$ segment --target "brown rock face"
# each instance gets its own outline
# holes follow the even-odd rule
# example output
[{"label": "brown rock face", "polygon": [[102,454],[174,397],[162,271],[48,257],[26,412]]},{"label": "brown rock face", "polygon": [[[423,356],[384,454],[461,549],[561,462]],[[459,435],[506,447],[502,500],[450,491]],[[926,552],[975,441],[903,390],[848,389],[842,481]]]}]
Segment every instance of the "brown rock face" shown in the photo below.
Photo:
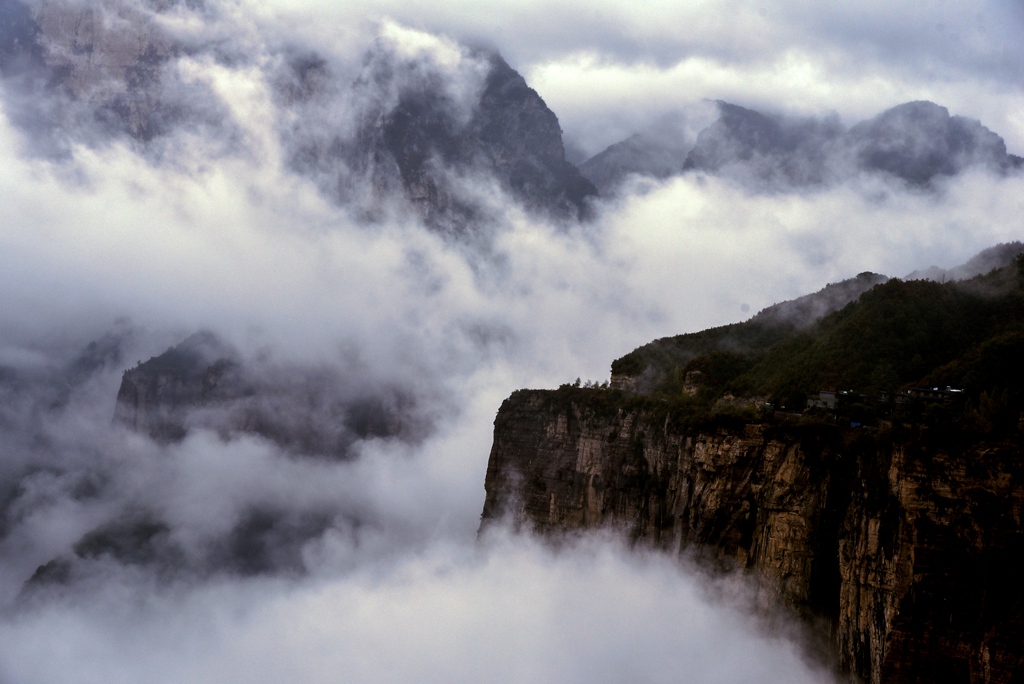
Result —
[{"label": "brown rock face", "polygon": [[1024,593],[1017,570],[1024,551],[1021,515],[1024,508],[1024,467],[1018,434],[997,439],[936,434],[922,428],[883,432],[809,424],[732,422],[700,427],[686,426],[650,402],[630,408],[613,390],[516,391],[502,406],[495,421],[494,442],[487,470],[483,525],[503,518],[545,534],[602,527],[619,530],[633,540],[674,552],[688,551],[719,569],[746,569],[757,577],[765,603],[789,607],[828,624],[836,666],[855,682],[1024,682]]}]

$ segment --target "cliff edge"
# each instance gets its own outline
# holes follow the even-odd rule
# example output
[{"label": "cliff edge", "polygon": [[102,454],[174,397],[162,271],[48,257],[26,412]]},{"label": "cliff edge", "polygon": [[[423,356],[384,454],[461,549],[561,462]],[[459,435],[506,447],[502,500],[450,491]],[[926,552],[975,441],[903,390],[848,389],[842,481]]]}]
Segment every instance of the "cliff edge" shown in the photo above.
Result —
[{"label": "cliff edge", "polygon": [[763,312],[747,323],[656,341],[615,362],[619,383],[516,391],[498,410],[486,476],[481,530],[499,521],[549,537],[593,529],[613,530],[637,544],[691,557],[714,570],[747,572],[754,578],[761,606],[784,608],[826,627],[833,663],[851,682],[917,682],[1012,683],[1024,681],[1024,594],[1016,560],[1024,556],[1024,379],[1018,361],[1024,349],[1024,260],[959,283],[890,280],[862,274],[846,305],[826,306],[821,318],[767,315],[807,309],[807,300]]},{"label": "cliff edge", "polygon": [[1024,589],[1017,578],[1017,559],[1024,556],[1024,471],[1020,430],[1000,435],[969,435],[920,425],[883,431],[790,420],[747,421],[721,420],[703,425],[687,424],[655,404],[619,405],[611,390],[565,388],[555,391],[519,391],[506,400],[498,413],[486,478],[483,526],[504,519],[546,535],[609,527],[638,543],[677,553],[687,551],[718,570],[748,570],[757,577],[765,604],[785,605],[810,618],[826,619],[836,665],[856,682],[1018,682],[1024,675]]}]

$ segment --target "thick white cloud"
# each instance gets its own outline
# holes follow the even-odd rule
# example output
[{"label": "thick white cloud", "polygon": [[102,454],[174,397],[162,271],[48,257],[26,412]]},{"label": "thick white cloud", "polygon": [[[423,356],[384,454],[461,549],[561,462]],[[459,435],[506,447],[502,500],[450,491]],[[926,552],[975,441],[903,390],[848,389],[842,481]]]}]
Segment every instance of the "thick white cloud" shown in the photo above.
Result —
[{"label": "thick white cloud", "polygon": [[[737,605],[712,600],[673,558],[630,554],[615,544],[591,540],[555,553],[525,538],[475,546],[493,415],[512,389],[607,377],[611,360],[654,338],[740,320],[758,309],[868,269],[896,277],[931,264],[948,267],[997,242],[1022,238],[1024,179],[973,172],[925,194],[866,178],[821,192],[754,195],[728,182],[695,176],[633,186],[633,192],[599,205],[594,223],[567,229],[531,218],[484,183],[480,190],[505,216],[489,249],[466,248],[443,240],[397,210],[390,219],[366,226],[286,167],[279,109],[271,91],[281,45],[323,52],[340,74],[357,74],[360,53],[381,31],[400,51],[465,71],[452,87],[478,84],[479,73],[452,39],[472,39],[499,47],[549,102],[570,136],[589,148],[607,144],[671,110],[686,109],[692,136],[707,117],[702,98],[722,98],[789,111],[835,110],[854,120],[906,99],[928,98],[984,121],[1020,152],[1024,139],[1017,44],[1008,38],[1021,19],[1011,5],[955,4],[902,10],[886,5],[781,4],[759,10],[740,3],[457,3],[427,8],[402,2],[208,3],[206,24],[180,14],[166,20],[201,45],[217,37],[218,58],[199,51],[174,65],[181,80],[208,85],[235,120],[233,147],[203,131],[174,133],[159,159],[119,143],[73,149],[73,160],[53,162],[19,154],[23,132],[4,120],[0,133],[0,362],[39,379],[123,318],[147,331],[133,339],[125,365],[160,352],[199,328],[212,329],[253,358],[334,369],[354,385],[407,387],[434,429],[421,440],[366,439],[355,446],[360,458],[343,463],[299,459],[256,437],[228,441],[200,430],[178,445],[161,447],[109,425],[122,367],[108,367],[74,393],[57,417],[37,418],[31,396],[10,392],[1,477],[36,468],[3,495],[11,512],[0,545],[0,681],[305,681],[825,681],[797,657],[793,640],[760,636]],[[16,594],[40,564],[69,553],[83,533],[144,507],[157,512],[195,564],[255,506],[328,521],[296,551],[304,573],[241,580],[218,572],[164,578],[102,558],[90,560],[80,584],[13,609]],[[356,106],[342,94],[323,103],[324,121],[344,120]]]},{"label": "thick white cloud", "polygon": [[618,544],[592,541],[556,553],[523,539],[472,549],[439,546],[389,567],[333,579],[255,580],[243,583],[212,582],[199,588],[167,587],[144,591],[129,574],[76,601],[57,600],[0,624],[0,647],[23,656],[0,664],[0,675],[25,684],[129,681],[147,684],[165,682],[359,682],[400,681],[437,682],[772,682],[823,682],[828,678],[801,658],[786,634],[761,635],[738,583],[730,588],[731,601],[713,600],[710,592],[666,558],[631,554]]}]

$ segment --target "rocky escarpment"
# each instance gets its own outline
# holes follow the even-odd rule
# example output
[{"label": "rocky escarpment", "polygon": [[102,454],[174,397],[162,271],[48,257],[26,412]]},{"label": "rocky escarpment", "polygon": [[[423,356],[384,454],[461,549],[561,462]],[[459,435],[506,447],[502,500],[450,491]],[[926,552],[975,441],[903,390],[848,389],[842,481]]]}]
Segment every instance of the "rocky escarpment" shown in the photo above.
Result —
[{"label": "rocky escarpment", "polygon": [[228,389],[239,382],[236,354],[211,334],[204,332],[191,336],[179,345],[150,360],[124,372],[116,401],[114,419],[116,423],[149,434],[156,439],[171,440],[183,438],[188,431],[189,413],[201,408],[219,404],[233,395],[242,393],[235,389]]},{"label": "rocky escarpment", "polygon": [[[809,618],[812,625],[826,624],[835,666],[856,682],[1024,682],[1024,589],[1017,580],[1013,560],[1024,552],[1024,462],[1021,458],[1024,400],[1019,359],[1024,350],[1024,260],[1019,256],[986,274],[958,282],[902,281],[865,273],[806,297],[770,307],[747,322],[654,341],[613,362],[611,389],[565,385],[555,391],[515,392],[499,409],[487,476],[483,524],[503,519],[546,535],[608,527],[639,543],[693,556],[719,570],[746,571],[756,578],[764,605],[783,606]],[[1005,259],[1007,250],[999,249],[980,260]]]},{"label": "rocky escarpment", "polygon": [[869,430],[783,420],[734,420],[688,421],[655,402],[628,399],[616,391],[565,387],[556,391],[518,391],[503,403],[495,422],[494,443],[487,469],[483,527],[502,519],[547,535],[609,527],[635,541],[677,553],[687,552],[720,569],[749,571],[757,578],[765,604],[786,606],[828,623],[835,663],[856,682],[1017,682],[1024,678],[1024,589],[1016,578],[1016,560],[1024,551],[1024,469],[1019,428],[1002,434],[966,434],[921,426],[886,430]]}]

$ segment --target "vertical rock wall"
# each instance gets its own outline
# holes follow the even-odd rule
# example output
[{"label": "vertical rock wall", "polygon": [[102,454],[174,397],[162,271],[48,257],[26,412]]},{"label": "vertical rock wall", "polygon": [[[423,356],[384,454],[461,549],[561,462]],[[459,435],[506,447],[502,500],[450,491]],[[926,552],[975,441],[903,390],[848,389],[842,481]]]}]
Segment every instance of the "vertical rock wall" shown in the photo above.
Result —
[{"label": "vertical rock wall", "polygon": [[1013,682],[1024,676],[1024,605],[1013,559],[1023,550],[1024,464],[1018,439],[953,441],[918,430],[886,434],[821,425],[734,422],[702,427],[686,426],[656,404],[633,403],[614,391],[562,389],[556,392],[520,391],[505,401],[496,419],[494,441],[487,472],[483,526],[502,519],[548,536],[581,529],[610,528],[635,541],[676,553],[685,550],[715,568],[753,572],[767,604],[786,606],[829,625],[836,664],[856,682]]}]

